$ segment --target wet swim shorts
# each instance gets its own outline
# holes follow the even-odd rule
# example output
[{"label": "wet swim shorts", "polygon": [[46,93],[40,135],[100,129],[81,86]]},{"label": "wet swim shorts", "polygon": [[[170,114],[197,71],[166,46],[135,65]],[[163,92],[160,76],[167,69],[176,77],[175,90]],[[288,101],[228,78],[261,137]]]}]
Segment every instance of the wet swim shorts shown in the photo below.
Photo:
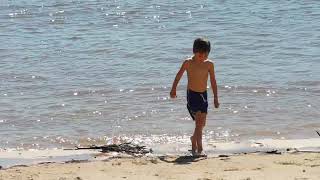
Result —
[{"label": "wet swim shorts", "polygon": [[190,114],[193,120],[195,120],[195,118],[196,112],[200,111],[202,113],[207,113],[208,106],[207,97],[207,91],[201,92],[196,92],[189,89],[187,91],[187,107]]}]

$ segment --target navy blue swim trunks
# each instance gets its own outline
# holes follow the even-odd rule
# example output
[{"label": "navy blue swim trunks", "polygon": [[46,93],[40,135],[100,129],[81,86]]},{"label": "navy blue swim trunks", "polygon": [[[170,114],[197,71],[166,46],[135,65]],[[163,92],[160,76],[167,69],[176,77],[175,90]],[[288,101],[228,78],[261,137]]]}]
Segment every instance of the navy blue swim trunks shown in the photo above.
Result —
[{"label": "navy blue swim trunks", "polygon": [[200,111],[202,113],[207,113],[208,106],[207,97],[207,91],[201,92],[196,92],[189,89],[187,91],[187,108],[193,120],[195,120],[195,118],[196,112]]}]

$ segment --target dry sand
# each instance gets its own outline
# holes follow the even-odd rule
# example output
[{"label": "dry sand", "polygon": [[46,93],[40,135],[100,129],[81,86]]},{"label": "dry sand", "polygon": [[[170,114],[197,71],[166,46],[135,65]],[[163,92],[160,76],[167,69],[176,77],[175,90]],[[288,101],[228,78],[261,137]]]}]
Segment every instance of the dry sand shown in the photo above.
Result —
[{"label": "dry sand", "polygon": [[9,168],[0,170],[0,180],[95,180],[118,179],[139,179],[143,180],[162,179],[185,179],[206,180],[210,179],[215,180],[234,180],[288,180],[320,180],[320,153],[285,153],[280,155],[276,154],[256,153],[251,154],[246,154],[222,157],[197,158],[197,159],[187,156],[167,156],[131,158],[114,158],[101,161],[92,161],[60,163],[44,163],[35,165]]}]

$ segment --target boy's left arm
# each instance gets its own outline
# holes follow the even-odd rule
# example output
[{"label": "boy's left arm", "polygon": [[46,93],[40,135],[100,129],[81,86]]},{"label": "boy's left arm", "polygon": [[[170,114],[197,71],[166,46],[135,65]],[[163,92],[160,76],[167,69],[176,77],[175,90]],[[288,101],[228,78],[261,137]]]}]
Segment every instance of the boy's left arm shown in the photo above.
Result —
[{"label": "boy's left arm", "polygon": [[210,62],[209,65],[209,69],[210,79],[211,87],[213,92],[214,98],[214,104],[215,108],[218,108],[219,106],[218,94],[218,90],[215,76],[214,66],[213,62]]}]

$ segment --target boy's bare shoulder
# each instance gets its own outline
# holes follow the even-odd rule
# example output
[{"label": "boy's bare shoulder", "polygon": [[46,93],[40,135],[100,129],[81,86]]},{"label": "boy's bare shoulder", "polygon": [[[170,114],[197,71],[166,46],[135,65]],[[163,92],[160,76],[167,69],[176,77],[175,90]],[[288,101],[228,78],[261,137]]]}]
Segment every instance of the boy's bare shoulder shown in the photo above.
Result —
[{"label": "boy's bare shoulder", "polygon": [[214,65],[214,61],[209,59],[204,62],[209,65]]},{"label": "boy's bare shoulder", "polygon": [[188,58],[183,61],[184,66],[189,66],[190,62],[191,62],[192,58]]},{"label": "boy's bare shoulder", "polygon": [[186,63],[191,63],[189,62],[193,59],[191,58],[188,58],[184,59],[185,64]]}]

